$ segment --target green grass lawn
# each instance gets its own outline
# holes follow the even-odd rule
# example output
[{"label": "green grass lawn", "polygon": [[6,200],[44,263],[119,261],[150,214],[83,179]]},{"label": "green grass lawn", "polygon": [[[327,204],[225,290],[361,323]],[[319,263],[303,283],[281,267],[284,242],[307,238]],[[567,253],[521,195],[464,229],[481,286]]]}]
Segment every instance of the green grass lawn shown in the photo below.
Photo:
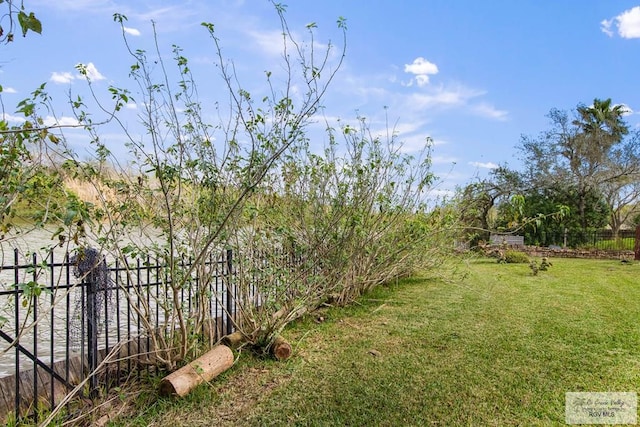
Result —
[{"label": "green grass lawn", "polygon": [[294,347],[294,355],[288,362],[277,362],[241,355],[235,367],[184,399],[161,399],[149,394],[138,398],[139,413],[111,425],[385,425],[499,426],[510,425],[564,425],[565,393],[573,391],[638,391],[640,387],[640,265],[609,261],[554,259],[552,268],[533,277],[527,264],[496,264],[494,260],[470,260],[464,277],[451,282],[426,279],[413,279],[379,289],[348,309],[323,311],[323,322],[312,316],[286,330],[284,334]]}]

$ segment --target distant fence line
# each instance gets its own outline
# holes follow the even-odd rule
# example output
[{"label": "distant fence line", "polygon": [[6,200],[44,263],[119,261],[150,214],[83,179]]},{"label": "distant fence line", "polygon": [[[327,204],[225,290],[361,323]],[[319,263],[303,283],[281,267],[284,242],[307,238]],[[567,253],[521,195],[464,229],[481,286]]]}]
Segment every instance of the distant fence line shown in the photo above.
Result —
[{"label": "distant fence line", "polygon": [[603,229],[601,230],[584,230],[558,231],[550,232],[540,231],[536,233],[524,233],[524,239],[525,245],[549,247],[578,248],[604,250],[633,250],[635,239],[635,230],[622,230],[618,231],[617,236],[611,229]]},{"label": "distant fence line", "polygon": [[528,232],[522,233],[492,233],[488,236],[489,244],[494,245],[506,244],[509,246],[528,246],[560,248],[603,250],[618,251],[633,250],[636,238],[634,230],[621,230],[615,235],[612,230],[590,230],[582,231],[578,230],[566,231],[551,231],[553,232],[540,231],[533,233]]},{"label": "distant fence line", "polygon": [[[0,358],[0,422],[13,412],[17,419],[22,416],[37,414],[38,409],[51,410],[75,386],[89,377],[87,394],[92,395],[118,384],[121,377],[135,369],[137,357],[153,350],[139,313],[133,308],[150,307],[152,320],[158,328],[163,322],[163,310],[157,302],[163,298],[169,298],[163,266],[150,257],[132,260],[125,263],[116,261],[113,266],[103,265],[109,278],[107,286],[100,286],[94,274],[88,274],[80,281],[74,277],[75,261],[66,253],[62,259],[55,259],[52,251],[44,261],[33,254],[25,261],[15,249],[13,263],[0,266],[0,279],[4,285],[0,293]],[[182,303],[188,312],[204,308],[211,316],[215,340],[232,331],[237,291],[232,279],[234,275],[233,252],[229,249],[218,256],[212,255],[204,262],[208,270],[206,279],[194,273],[190,286],[181,289]],[[113,362],[98,375],[89,375],[95,372],[110,350],[116,351]],[[181,266],[186,269],[192,264],[186,259]],[[196,295],[210,295],[205,302]],[[23,329],[32,323],[32,328]]]}]

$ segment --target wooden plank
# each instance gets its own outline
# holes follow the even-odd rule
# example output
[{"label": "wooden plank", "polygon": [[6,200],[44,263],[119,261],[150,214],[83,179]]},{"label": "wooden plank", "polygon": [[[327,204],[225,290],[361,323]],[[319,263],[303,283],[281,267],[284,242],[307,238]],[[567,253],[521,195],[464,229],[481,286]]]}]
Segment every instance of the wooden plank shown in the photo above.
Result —
[{"label": "wooden plank", "polygon": [[20,372],[18,379],[20,386],[20,413],[24,413],[32,407],[34,394],[33,379],[33,370],[29,370]]},{"label": "wooden plank", "polygon": [[15,375],[0,378],[0,391],[2,391],[2,400],[0,400],[0,420],[4,421],[9,414],[13,414],[15,412],[14,408],[15,402]]}]

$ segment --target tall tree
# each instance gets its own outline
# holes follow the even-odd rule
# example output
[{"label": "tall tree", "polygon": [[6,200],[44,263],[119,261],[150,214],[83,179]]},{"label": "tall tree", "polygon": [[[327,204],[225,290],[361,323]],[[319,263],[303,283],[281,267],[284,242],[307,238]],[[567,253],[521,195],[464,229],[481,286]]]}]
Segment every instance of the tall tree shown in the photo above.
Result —
[{"label": "tall tree", "polygon": [[602,194],[604,184],[611,181],[614,175],[621,179],[630,173],[617,171],[615,166],[620,164],[616,158],[617,149],[624,136],[630,132],[623,118],[626,109],[620,105],[613,105],[611,99],[602,100],[594,99],[592,106],[578,105],[572,121],[567,112],[552,108],[548,116],[551,121],[551,128],[536,138],[523,136],[520,147],[526,168],[524,175],[529,182],[531,187],[544,188],[560,183],[564,186],[573,186],[577,192],[577,206],[581,227],[584,231],[589,227],[587,211],[587,204],[594,192]]},{"label": "tall tree", "polygon": [[612,105],[611,99],[602,100],[595,98],[592,106],[578,105],[577,110],[578,117],[572,122],[578,130],[575,136],[569,140],[564,152],[569,161],[571,171],[576,180],[578,194],[579,210],[582,228],[587,229],[586,214],[586,207],[587,195],[590,190],[597,188],[599,183],[607,180],[603,175],[608,166],[607,158],[613,146],[621,142],[624,135],[628,134],[629,130],[622,117],[627,110],[621,105]]},{"label": "tall tree", "polygon": [[601,100],[596,98],[591,106],[580,105],[577,107],[578,119],[574,120],[574,124],[578,126],[586,137],[592,139],[592,149],[596,150],[595,155],[603,156],[610,147],[614,144],[621,141],[622,137],[629,133],[628,125],[624,122],[623,117],[627,110],[623,105],[612,105],[611,99]]},{"label": "tall tree", "polygon": [[629,223],[632,218],[640,212],[640,131],[635,131],[620,144],[613,148],[608,160],[607,174],[603,178],[602,192],[611,212],[610,225],[616,237],[618,232],[625,223]]}]

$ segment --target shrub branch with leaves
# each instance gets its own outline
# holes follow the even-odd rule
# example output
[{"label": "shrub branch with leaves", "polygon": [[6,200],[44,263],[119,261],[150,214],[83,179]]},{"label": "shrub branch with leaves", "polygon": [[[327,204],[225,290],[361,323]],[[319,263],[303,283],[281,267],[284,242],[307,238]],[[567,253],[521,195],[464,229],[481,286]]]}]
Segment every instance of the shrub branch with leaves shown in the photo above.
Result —
[{"label": "shrub branch with leaves", "polygon": [[[117,168],[118,163],[99,135],[100,124],[94,124],[83,99],[74,99],[72,103],[78,119],[91,135],[95,158],[91,163],[82,162],[74,155],[65,163],[68,173],[95,186],[101,198],[93,213],[99,220],[93,232],[104,249],[120,260],[135,255],[151,255],[165,266],[164,284],[170,298],[153,302],[162,307],[160,319],[154,319],[154,311],[144,303],[134,309],[147,321],[145,326],[153,341],[159,364],[171,368],[197,353],[199,344],[197,338],[203,335],[211,316],[206,310],[207,304],[198,304],[199,310],[191,312],[181,305],[181,291],[194,286],[194,278],[212,279],[206,262],[227,247],[237,249],[242,255],[251,253],[245,204],[250,200],[262,197],[268,176],[282,155],[304,140],[307,125],[320,106],[320,102],[341,64],[346,42],[337,56],[333,56],[334,46],[330,44],[323,55],[318,55],[313,39],[314,24],[307,27],[312,39],[309,50],[305,50],[294,38],[284,18],[285,7],[275,4],[283,35],[284,84],[276,88],[271,73],[266,73],[267,94],[256,98],[241,86],[232,63],[222,55],[222,47],[213,24],[203,23],[210,36],[218,59],[217,65],[229,98],[229,111],[219,111],[220,123],[212,125],[203,120],[203,107],[197,97],[197,90],[188,61],[178,46],[173,47],[172,65],[164,59],[158,46],[153,54],[130,47],[124,31],[125,15],[115,15],[114,19],[122,26],[126,46],[134,61],[129,73],[137,86],[136,90],[109,88],[115,107],[101,107],[118,124],[121,107],[135,98],[144,111],[140,118],[147,131],[145,139],[129,134],[124,123],[121,130],[128,138],[127,148],[134,162],[108,174],[103,165]],[[142,238],[123,247],[121,241],[132,233],[143,234]],[[102,106],[92,82],[87,79],[94,101]],[[340,18],[338,26],[344,37],[347,23]],[[294,86],[307,88],[303,92],[293,91]],[[240,296],[235,303],[240,306],[246,302]],[[198,289],[207,289],[207,284],[200,281]],[[174,75],[180,76],[175,84],[169,77]],[[80,73],[86,75],[86,70],[79,66]],[[213,297],[202,293],[201,299]],[[158,330],[151,326],[160,323]]]}]

